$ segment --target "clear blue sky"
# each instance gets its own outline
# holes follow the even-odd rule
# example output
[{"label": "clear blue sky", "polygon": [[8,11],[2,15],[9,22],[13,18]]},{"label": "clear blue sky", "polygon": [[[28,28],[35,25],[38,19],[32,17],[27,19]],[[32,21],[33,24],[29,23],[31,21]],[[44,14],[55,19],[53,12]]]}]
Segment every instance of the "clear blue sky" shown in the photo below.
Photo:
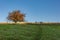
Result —
[{"label": "clear blue sky", "polygon": [[39,21],[46,22],[60,22],[60,0],[0,0],[0,22],[2,22],[6,21],[6,16],[7,18],[8,13],[14,10],[19,10],[23,13],[26,14],[25,20],[29,22],[36,22],[34,21],[41,22]]}]

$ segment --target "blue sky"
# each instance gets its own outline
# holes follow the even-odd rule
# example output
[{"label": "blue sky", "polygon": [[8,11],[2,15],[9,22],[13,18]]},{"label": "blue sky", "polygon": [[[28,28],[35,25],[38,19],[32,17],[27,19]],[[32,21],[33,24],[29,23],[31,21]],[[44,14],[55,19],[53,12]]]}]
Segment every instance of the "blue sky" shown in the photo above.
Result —
[{"label": "blue sky", "polygon": [[7,21],[6,18],[9,12],[13,11],[14,10],[19,10],[26,15],[25,20],[29,22],[33,22],[37,21],[38,22],[42,21],[43,22],[60,22],[60,0],[0,0],[0,22],[4,22]]}]

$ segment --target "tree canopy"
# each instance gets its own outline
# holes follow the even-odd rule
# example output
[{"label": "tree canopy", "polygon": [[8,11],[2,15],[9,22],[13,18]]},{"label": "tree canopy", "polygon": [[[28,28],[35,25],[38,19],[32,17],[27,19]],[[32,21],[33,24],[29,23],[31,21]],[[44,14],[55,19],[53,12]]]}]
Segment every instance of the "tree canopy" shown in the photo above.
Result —
[{"label": "tree canopy", "polygon": [[14,11],[10,12],[7,18],[7,19],[16,23],[19,21],[19,22],[23,22],[24,20],[25,15],[23,14],[18,10],[16,11]]}]

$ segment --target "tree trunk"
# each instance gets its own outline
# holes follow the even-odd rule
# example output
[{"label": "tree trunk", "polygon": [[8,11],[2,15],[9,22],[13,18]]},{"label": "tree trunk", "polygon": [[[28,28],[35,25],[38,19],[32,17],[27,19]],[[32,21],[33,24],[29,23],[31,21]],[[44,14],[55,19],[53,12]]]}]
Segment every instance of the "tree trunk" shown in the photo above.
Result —
[{"label": "tree trunk", "polygon": [[17,22],[18,21],[14,21],[16,25]]}]

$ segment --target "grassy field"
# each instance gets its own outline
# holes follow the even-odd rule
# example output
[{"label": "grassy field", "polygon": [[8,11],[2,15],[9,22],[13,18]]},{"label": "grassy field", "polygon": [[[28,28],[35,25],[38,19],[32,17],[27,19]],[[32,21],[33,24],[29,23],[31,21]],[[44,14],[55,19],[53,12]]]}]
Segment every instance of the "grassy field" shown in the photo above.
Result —
[{"label": "grassy field", "polygon": [[22,25],[18,24],[15,25],[11,24],[0,24],[0,40],[60,40],[60,25],[58,24],[41,24],[37,25],[31,24],[22,24],[24,25],[20,24]]}]

